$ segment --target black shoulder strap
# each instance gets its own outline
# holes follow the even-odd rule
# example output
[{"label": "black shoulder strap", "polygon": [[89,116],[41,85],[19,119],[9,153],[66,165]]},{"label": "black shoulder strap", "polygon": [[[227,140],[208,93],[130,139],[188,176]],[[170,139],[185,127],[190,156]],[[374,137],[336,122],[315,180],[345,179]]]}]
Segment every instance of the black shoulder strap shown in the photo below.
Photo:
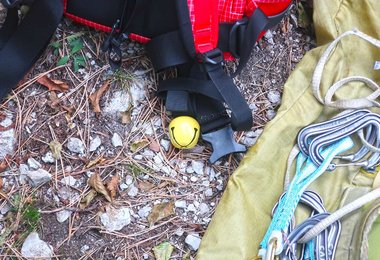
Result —
[{"label": "black shoulder strap", "polygon": [[4,98],[9,92],[29,70],[38,58],[48,43],[51,37],[55,31],[60,21],[63,14],[63,5],[62,0],[35,0],[28,13],[21,23],[10,36],[10,32],[6,34],[9,39],[0,50],[0,99]]}]

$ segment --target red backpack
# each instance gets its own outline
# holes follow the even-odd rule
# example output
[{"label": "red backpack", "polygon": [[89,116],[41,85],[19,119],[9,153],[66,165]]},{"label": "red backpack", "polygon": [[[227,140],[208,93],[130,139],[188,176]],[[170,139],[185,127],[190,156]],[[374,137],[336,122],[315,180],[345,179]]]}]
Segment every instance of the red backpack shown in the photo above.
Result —
[{"label": "red backpack", "polygon": [[[65,15],[77,22],[108,32],[109,36],[103,44],[104,51],[108,51],[110,63],[114,67],[120,66],[121,58],[120,43],[127,38],[144,43],[154,68],[157,72],[176,67],[177,77],[159,82],[157,94],[165,100],[166,109],[176,116],[185,115],[193,117],[200,123],[202,138],[212,144],[214,151],[210,159],[211,163],[229,153],[245,151],[245,147],[236,143],[233,137],[233,130],[249,130],[252,126],[252,112],[230,76],[225,73],[223,66],[225,60],[239,59],[239,64],[232,77],[239,73],[248,60],[254,45],[267,29],[277,24],[289,9],[292,0],[101,0],[63,0],[63,7]],[[0,0],[6,3],[32,1],[32,8],[25,20],[41,7],[55,9],[50,12],[60,14],[62,6],[61,0]],[[3,53],[0,44],[0,84],[3,80],[1,62]],[[14,80],[10,83],[13,87],[18,82]],[[57,25],[59,17],[54,22],[52,27]],[[23,21],[20,26],[27,22]]]}]

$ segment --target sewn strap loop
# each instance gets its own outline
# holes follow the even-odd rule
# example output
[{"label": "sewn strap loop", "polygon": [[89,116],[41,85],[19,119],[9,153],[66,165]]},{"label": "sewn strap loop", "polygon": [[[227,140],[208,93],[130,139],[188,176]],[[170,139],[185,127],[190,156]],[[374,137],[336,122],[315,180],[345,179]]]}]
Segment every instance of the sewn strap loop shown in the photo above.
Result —
[{"label": "sewn strap loop", "polygon": [[[355,35],[364,40],[379,48],[380,48],[380,41],[356,29],[352,30],[344,33],[338,37],[326,48],[317,64],[312,79],[312,90],[314,95],[319,102],[327,106],[333,107],[341,109],[346,109],[365,108],[375,106],[380,108],[380,103],[375,100],[380,96],[380,87],[377,83],[370,79],[365,77],[359,76],[353,76],[344,78],[338,81],[328,90],[324,99],[322,98],[321,89],[321,81],[323,73],[324,68],[331,55],[335,49],[336,45],[344,38],[351,35]],[[338,89],[351,82],[360,82],[364,83],[374,91],[373,93],[368,96],[363,98],[353,99],[347,99],[332,101],[332,97]]]}]

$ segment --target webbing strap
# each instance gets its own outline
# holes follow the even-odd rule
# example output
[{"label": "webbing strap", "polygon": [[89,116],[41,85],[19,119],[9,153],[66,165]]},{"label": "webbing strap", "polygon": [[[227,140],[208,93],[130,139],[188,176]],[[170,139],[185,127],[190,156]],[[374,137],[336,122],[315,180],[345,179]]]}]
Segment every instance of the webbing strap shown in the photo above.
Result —
[{"label": "webbing strap", "polygon": [[[380,103],[376,101],[380,94],[380,87],[377,83],[372,80],[365,77],[359,76],[353,76],[344,78],[340,80],[331,86],[327,92],[325,98],[322,98],[321,89],[321,82],[324,68],[331,55],[335,49],[337,44],[344,38],[352,35],[357,36],[362,39],[366,41],[379,48],[380,48],[380,41],[360,31],[356,30],[352,30],[344,33],[338,37],[326,48],[317,64],[312,79],[312,87],[313,93],[317,100],[324,105],[342,109],[359,108],[365,108],[375,106],[380,108]],[[332,97],[338,89],[350,82],[363,82],[375,92],[366,97],[347,100],[347,99],[332,101]]]},{"label": "webbing strap", "polygon": [[0,98],[3,98],[18,82],[27,72],[32,66],[48,43],[52,35],[55,31],[60,21],[63,14],[63,4],[61,0],[36,0],[31,7],[27,15],[0,52]]}]

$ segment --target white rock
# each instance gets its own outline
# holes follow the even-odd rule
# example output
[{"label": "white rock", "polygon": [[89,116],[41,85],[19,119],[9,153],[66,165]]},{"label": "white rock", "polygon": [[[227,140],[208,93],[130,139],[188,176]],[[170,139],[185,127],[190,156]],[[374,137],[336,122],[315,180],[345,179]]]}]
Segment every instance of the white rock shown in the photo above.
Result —
[{"label": "white rock", "polygon": [[170,141],[165,139],[161,139],[160,142],[160,144],[166,152],[168,152],[170,147]]},{"label": "white rock", "polygon": [[158,166],[158,165],[162,165],[162,159],[160,155],[161,154],[156,154],[158,155],[154,156],[153,161],[154,159],[154,163]]},{"label": "white rock", "polygon": [[258,107],[255,105],[257,104],[251,103],[249,106],[250,109],[254,112],[258,110]]},{"label": "white rock", "polygon": [[276,112],[273,110],[268,110],[266,114],[267,118],[270,120],[271,120],[276,116]]},{"label": "white rock", "polygon": [[85,246],[82,246],[80,250],[82,254],[85,254],[87,250],[88,251],[90,248],[91,247],[87,245],[83,245]]},{"label": "white rock", "polygon": [[204,203],[201,203],[199,206],[199,211],[201,215],[205,215],[205,214],[209,213],[210,209],[208,205]]},{"label": "white rock", "polygon": [[35,169],[36,170],[42,167],[42,166],[38,161],[33,158],[29,158],[27,161],[28,165],[31,169]]},{"label": "white rock", "polygon": [[22,256],[26,258],[27,259],[34,259],[38,258],[49,259],[53,256],[53,250],[52,246],[51,246],[39,238],[39,237],[38,233],[34,232],[33,232],[28,235],[22,246],[21,251]]},{"label": "white rock", "polygon": [[153,158],[155,155],[156,154],[152,151],[148,149],[145,149],[143,153],[142,154],[143,156],[149,159]]},{"label": "white rock", "polygon": [[187,208],[188,211],[192,212],[196,212],[196,208],[195,208],[194,204],[189,204]]},{"label": "white rock", "polygon": [[112,141],[113,146],[116,147],[121,147],[123,146],[123,142],[122,139],[119,134],[115,133],[114,133],[111,141]]},{"label": "white rock", "polygon": [[131,187],[130,185],[130,188],[128,192],[128,196],[133,197],[137,196],[138,192],[138,188],[136,186],[132,185]]},{"label": "white rock", "polygon": [[56,213],[57,222],[58,221],[59,223],[63,223],[64,222],[71,216],[72,212],[72,211],[67,210],[63,210]]},{"label": "white rock", "polygon": [[14,149],[15,137],[15,133],[14,129],[10,129],[5,131],[0,131],[0,159],[4,159],[6,155],[10,155],[13,154]]},{"label": "white rock", "polygon": [[96,151],[101,144],[102,143],[100,138],[101,137],[97,136],[95,138],[90,141],[90,144],[89,151],[92,152]]},{"label": "white rock", "polygon": [[194,170],[192,166],[188,166],[186,169],[186,173],[190,173],[188,174],[194,173]]},{"label": "white rock", "polygon": [[129,186],[127,184],[123,183],[121,183],[119,187],[120,187],[121,190],[126,190]]},{"label": "white rock", "polygon": [[267,30],[267,31],[264,35],[265,39],[268,39],[266,40],[271,39],[273,38],[273,34],[272,34],[271,30]]},{"label": "white rock", "polygon": [[135,155],[133,158],[136,160],[142,160],[143,158],[143,156],[139,154]]},{"label": "white rock", "polygon": [[182,228],[178,228],[175,232],[175,235],[179,236],[179,237],[183,235],[184,234],[184,230]]},{"label": "white rock", "polygon": [[202,185],[205,187],[209,187],[210,185],[210,181],[206,180],[202,182]]},{"label": "white rock", "polygon": [[74,177],[70,176],[67,176],[63,178],[60,181],[62,184],[70,186],[75,187],[75,186],[77,182],[77,181]]},{"label": "white rock", "polygon": [[135,106],[136,106],[142,101],[145,99],[145,92],[144,83],[146,83],[142,80],[138,80],[140,81],[134,81],[131,87],[130,88],[130,93],[132,97],[134,107]]},{"label": "white rock", "polygon": [[204,195],[207,197],[212,197],[213,195],[213,193],[212,188],[209,188],[205,190]]},{"label": "white rock", "polygon": [[195,176],[191,176],[190,180],[193,182],[195,182],[199,179]]},{"label": "white rock", "polygon": [[26,175],[29,171],[29,169],[28,165],[24,164],[20,164],[19,170],[20,174],[19,176],[19,180],[21,184],[26,184],[27,180],[28,179]]},{"label": "white rock", "polygon": [[4,215],[11,209],[9,205],[7,204],[5,204],[4,207],[1,208],[0,211],[1,214]]},{"label": "white rock", "polygon": [[210,170],[209,176],[209,180],[210,182],[215,180],[215,178],[216,174],[214,169],[212,167]]},{"label": "white rock", "polygon": [[198,234],[190,234],[186,237],[185,242],[189,247],[190,249],[195,251],[198,250],[199,247],[201,242],[201,239]]},{"label": "white rock", "polygon": [[117,209],[109,205],[107,206],[106,207],[106,212],[102,214],[101,213],[100,219],[105,228],[109,231],[117,231],[121,230],[124,226],[130,224],[131,220],[130,212],[128,208],[124,207],[120,208]]},{"label": "white rock", "polygon": [[85,148],[83,142],[78,138],[72,137],[68,139],[67,147],[71,152],[79,154],[84,154]]},{"label": "white rock", "polygon": [[145,218],[148,217],[148,216],[152,209],[152,207],[148,206],[144,206],[146,207],[142,207],[138,212],[138,214],[141,218]]},{"label": "white rock", "polygon": [[175,207],[177,208],[181,208],[185,209],[187,206],[187,205],[186,201],[182,200],[177,200],[175,203]]},{"label": "white rock", "polygon": [[244,144],[244,145],[249,147],[254,145],[256,143],[257,139],[257,138],[244,137],[241,139],[241,143]]},{"label": "white rock", "polygon": [[52,177],[52,176],[50,173],[43,169],[37,169],[39,170],[31,171],[26,171],[25,174],[28,178],[28,181],[31,186],[35,187],[43,184],[50,181]]},{"label": "white rock", "polygon": [[132,184],[134,180],[132,176],[131,175],[127,175],[126,177],[126,181],[125,181],[127,185],[131,185]]},{"label": "white rock", "polygon": [[71,188],[64,186],[58,190],[58,195],[61,199],[65,200],[69,200],[70,202],[74,202],[80,198],[80,195],[76,192],[71,189]]},{"label": "white rock", "polygon": [[53,156],[52,152],[48,152],[41,158],[43,162],[48,163],[53,163],[55,162],[55,158]]},{"label": "white rock", "polygon": [[106,104],[103,110],[105,114],[111,114],[115,115],[121,112],[123,112],[129,109],[130,109],[130,96],[127,90],[121,90],[119,91],[115,91],[110,99]]},{"label": "white rock", "polygon": [[269,91],[268,95],[268,99],[271,103],[278,104],[279,104],[281,100],[281,96],[280,92],[276,91]]},{"label": "white rock", "polygon": [[192,161],[191,163],[192,167],[197,174],[199,175],[203,175],[204,173],[204,163],[200,161]]}]

